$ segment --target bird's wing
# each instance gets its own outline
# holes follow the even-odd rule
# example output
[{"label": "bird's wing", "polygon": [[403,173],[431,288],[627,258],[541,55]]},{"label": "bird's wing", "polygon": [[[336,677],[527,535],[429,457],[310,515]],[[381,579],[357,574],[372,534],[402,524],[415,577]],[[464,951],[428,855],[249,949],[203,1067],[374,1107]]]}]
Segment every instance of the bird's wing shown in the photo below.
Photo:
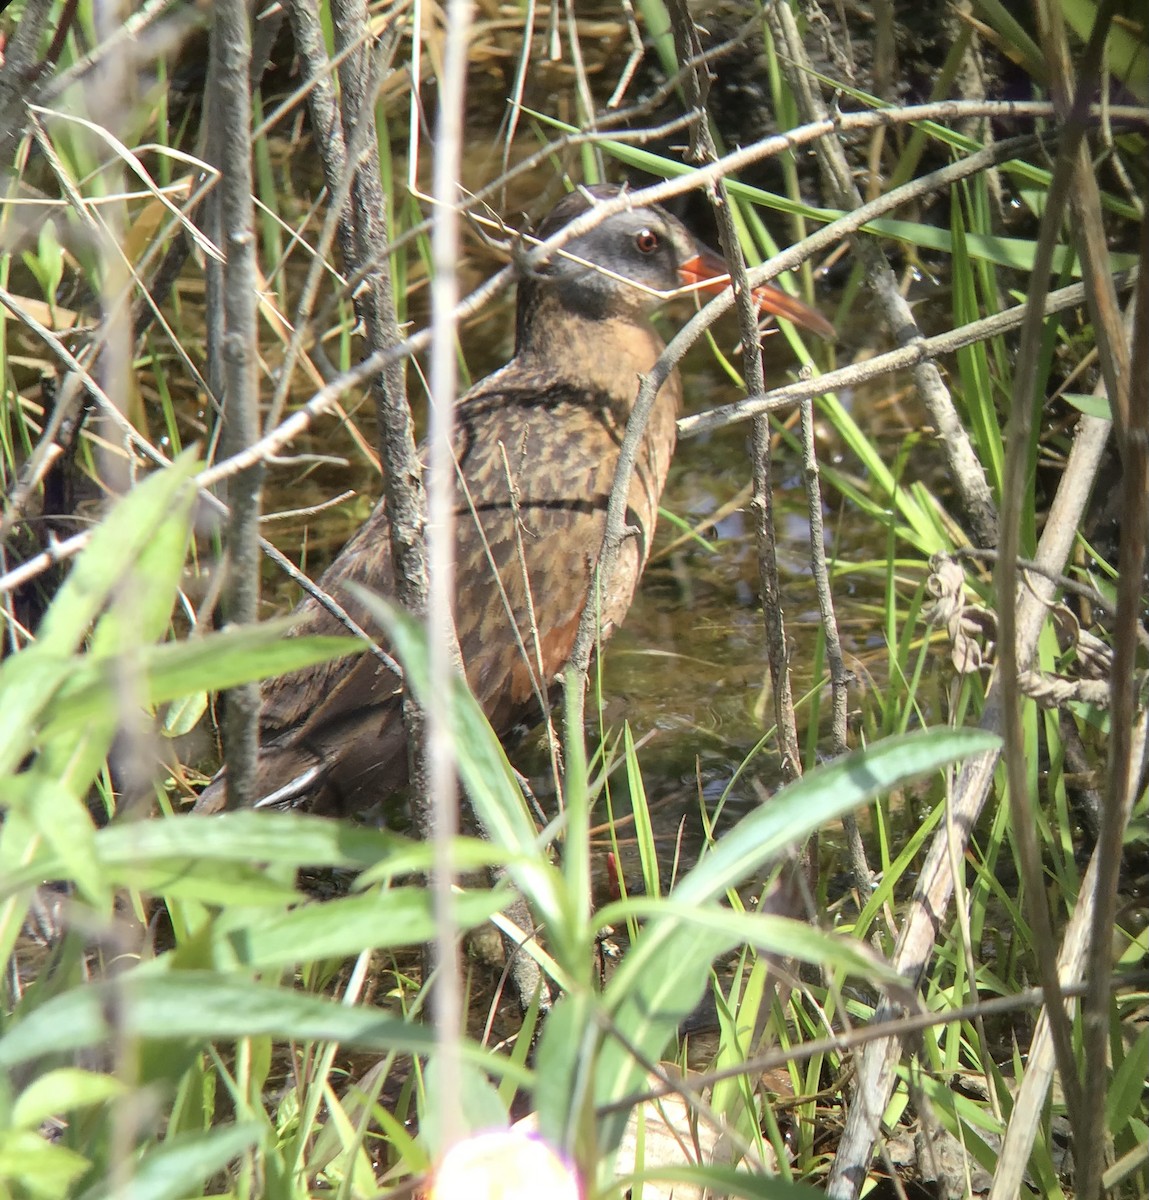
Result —
[{"label": "bird's wing", "polygon": [[[363,654],[350,659],[340,659],[269,680],[263,687],[262,727],[264,742],[273,741],[322,719],[341,716],[345,709],[362,705],[367,696],[388,696],[398,688],[399,679],[372,654]],[[316,583],[320,589],[330,595],[364,631],[385,646],[384,633],[348,587],[351,582],[383,596],[393,593],[389,525],[383,505],[379,505]],[[316,598],[308,596],[298,605],[292,636],[347,634],[345,627]]]}]

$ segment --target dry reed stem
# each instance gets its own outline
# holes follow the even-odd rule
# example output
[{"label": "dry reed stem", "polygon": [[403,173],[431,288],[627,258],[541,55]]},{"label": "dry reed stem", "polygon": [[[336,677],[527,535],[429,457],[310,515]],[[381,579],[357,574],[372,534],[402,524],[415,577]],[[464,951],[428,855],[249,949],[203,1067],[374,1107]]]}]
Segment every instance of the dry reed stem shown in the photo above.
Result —
[{"label": "dry reed stem", "polygon": [[[1122,462],[1122,505],[1113,667],[1110,682],[1108,768],[1094,857],[1097,867],[1095,889],[1085,893],[1085,904],[1092,902],[1088,956],[1088,988],[1082,1010],[1081,1108],[1075,1134],[1078,1195],[1089,1200],[1101,1194],[1103,1168],[1112,1154],[1105,1117],[1111,1070],[1107,1063],[1109,1024],[1108,982],[1112,972],[1112,945],[1124,836],[1135,797],[1133,790],[1140,758],[1134,738],[1137,705],[1135,664],[1145,563],[1149,493],[1146,456],[1149,427],[1145,373],[1149,366],[1144,336],[1135,340],[1141,377],[1131,374],[1129,344],[1133,329],[1144,329],[1149,316],[1149,227],[1142,219],[1140,277],[1131,322],[1124,328],[1108,269],[1108,250],[1098,187],[1089,149],[1082,134],[1074,149],[1070,202],[1100,366],[1113,413],[1115,437]],[[1066,133],[1086,126],[1083,111],[1102,67],[1105,44],[1116,6],[1109,2],[1099,6],[1080,69],[1074,76],[1062,10],[1056,3],[1038,3],[1037,13],[1055,101],[1062,110]],[[1142,405],[1131,405],[1133,379],[1141,394]],[[1050,1015],[1056,1043],[1058,1012]],[[1072,93],[1075,78],[1080,81],[1076,96]],[[1059,1056],[1059,1069],[1068,1069]]]},{"label": "dry reed stem", "polygon": [[468,39],[472,16],[471,0],[447,0],[443,66],[439,81],[439,108],[433,170],[433,194],[437,202],[432,225],[432,338],[429,373],[431,395],[427,476],[427,555],[428,579],[426,626],[429,649],[429,693],[442,699],[424,710],[426,793],[416,800],[421,829],[432,833],[432,890],[436,932],[432,1003],[438,1046],[434,1095],[441,1146],[448,1147],[465,1132],[462,1087],[461,1039],[464,1031],[463,993],[453,889],[456,873],[454,841],[459,831],[458,785],[451,695],[459,656],[453,621],[455,497],[454,412],[458,384],[455,359],[458,294],[457,262],[459,235],[458,187],[464,143],[464,104]]},{"label": "dry reed stem", "polygon": [[[1028,791],[1019,673],[1030,666],[1030,654],[1023,655],[1017,643],[1017,559],[1021,549],[1021,524],[1029,486],[1027,466],[1041,381],[1038,376],[1044,323],[1039,307],[1049,286],[1049,273],[1064,211],[1075,193],[1084,188],[1082,169],[1091,173],[1085,141],[1084,94],[1076,104],[1069,93],[1069,77],[1054,45],[1065,36],[1058,16],[1039,3],[1039,23],[1052,21],[1045,43],[1055,98],[1062,120],[1058,151],[1040,225],[1029,299],[1034,308],[1022,325],[1008,430],[1002,505],[1003,521],[999,560],[994,571],[999,629],[998,669],[1003,700],[1003,750],[1012,823],[1011,835],[1017,852],[1041,985],[1046,993],[1050,1030],[1070,1123],[1084,1164],[1084,1184],[1087,1194],[1096,1189],[1090,1182],[1092,1152],[1084,1144],[1094,1120],[1084,1103],[1082,1077],[1078,1072],[1069,1020],[1055,999],[1058,982],[1055,941],[1038,846],[1034,808],[1036,800]],[[1088,234],[1082,239],[1087,253],[1083,261],[1087,300],[1101,288],[1088,280],[1091,270],[1102,271],[1102,263],[1089,261],[1092,240]],[[1104,42],[1092,42],[1094,65]],[[1120,384],[1109,371],[1107,385]],[[1110,393],[1111,404],[1118,405],[1117,393]]]}]

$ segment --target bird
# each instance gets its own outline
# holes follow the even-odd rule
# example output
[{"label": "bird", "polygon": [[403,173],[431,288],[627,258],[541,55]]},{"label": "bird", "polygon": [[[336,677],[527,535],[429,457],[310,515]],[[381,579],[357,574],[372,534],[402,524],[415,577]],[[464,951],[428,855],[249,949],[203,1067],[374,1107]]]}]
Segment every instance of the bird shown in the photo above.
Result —
[{"label": "bird", "polygon": [[[538,718],[571,652],[600,549],[621,444],[640,384],[665,347],[649,318],[668,295],[686,286],[717,293],[729,283],[725,263],[662,207],[647,204],[618,210],[519,276],[513,357],[460,398],[455,415],[455,621],[461,658],[469,684],[499,736]],[[359,655],[277,677],[263,684],[256,805],[347,816],[373,811],[408,782],[408,753],[402,717],[402,680],[374,655]],[[643,437],[628,495],[628,536],[600,607],[602,641],[623,622],[650,553],[657,513],[675,445],[682,384],[675,370],[660,390]],[[393,589],[386,507],[381,502],[317,581],[383,646],[383,632],[345,586],[352,581],[383,595]],[[618,186],[596,185],[568,192],[536,229],[543,241],[594,207],[625,194]],[[759,308],[829,338],[835,332],[824,316],[771,284],[754,290]],[[343,633],[336,619],[313,597],[297,606],[293,636]],[[217,812],[226,805],[226,777],[222,770],[199,796],[196,812]]]}]

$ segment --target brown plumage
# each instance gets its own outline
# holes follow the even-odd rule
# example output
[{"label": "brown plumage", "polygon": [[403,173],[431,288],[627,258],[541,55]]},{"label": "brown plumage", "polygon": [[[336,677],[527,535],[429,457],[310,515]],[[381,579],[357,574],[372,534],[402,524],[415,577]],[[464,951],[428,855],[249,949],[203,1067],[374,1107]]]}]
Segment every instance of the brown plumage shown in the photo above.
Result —
[{"label": "brown plumage", "polygon": [[[456,628],[469,683],[499,734],[534,716],[569,655],[603,537],[605,514],[624,431],[637,393],[639,375],[649,372],[664,347],[648,320],[662,293],[723,274],[724,266],[663,209],[652,207],[620,212],[565,247],[575,259],[558,254],[519,283],[515,355],[509,363],[473,387],[458,403],[454,448],[463,482],[456,485]],[[360,655],[271,680],[263,687],[259,805],[304,804],[314,811],[348,813],[370,808],[407,782],[408,770],[399,681],[373,655]],[[648,556],[660,499],[674,447],[681,385],[675,372],[659,392],[630,485],[628,522],[640,532],[625,541],[610,589],[601,602],[604,639],[626,615]],[[380,632],[343,587],[350,579],[383,594],[393,587],[386,514],[381,504],[318,581],[373,635]],[[537,231],[543,240],[618,189],[606,187],[566,195]],[[757,290],[760,305],[825,334],[833,332],[823,317],[770,286]],[[340,633],[341,625],[310,597],[297,609],[296,635]],[[225,802],[222,774],[205,789],[196,810],[217,811]],[[532,636],[531,605],[539,638]]]}]

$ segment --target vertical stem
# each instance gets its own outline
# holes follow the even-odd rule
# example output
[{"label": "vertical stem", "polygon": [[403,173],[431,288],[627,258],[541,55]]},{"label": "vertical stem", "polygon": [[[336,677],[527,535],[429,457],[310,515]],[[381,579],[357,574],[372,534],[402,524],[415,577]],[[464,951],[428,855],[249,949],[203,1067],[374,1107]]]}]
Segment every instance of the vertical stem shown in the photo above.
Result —
[{"label": "vertical stem", "polygon": [[[98,253],[103,330],[93,370],[105,394],[123,411],[132,389],[132,331],[125,301],[132,284],[121,252],[128,218],[123,202],[108,205],[102,217],[104,236],[92,242]],[[110,1189],[121,1194],[133,1190],[136,1153],[142,1130],[140,1107],[130,1098],[140,1081],[140,1042],[133,1028],[132,1004],[126,990],[117,987],[110,995],[105,1009],[109,1028],[109,1047],[116,1079],[125,1090],[112,1109],[108,1152]],[[118,808],[121,816],[149,778],[146,736],[138,719],[141,684],[135,646],[126,638],[117,661],[115,697],[119,738],[113,761],[119,785]],[[112,56],[98,62],[84,89],[86,101],[108,130],[120,135],[130,124],[130,99],[136,82],[122,57]],[[109,446],[97,450],[98,474],[110,496],[128,491],[135,459],[123,430],[107,411],[95,423]],[[122,4],[111,3],[92,6],[97,39],[107,38],[124,16]],[[112,600],[126,629],[132,628],[135,617],[131,574],[123,576]],[[123,169],[116,163],[102,180],[108,197],[126,191]],[[113,927],[107,931],[108,945],[114,945],[118,937]],[[122,454],[110,449],[119,441]],[[21,129],[23,119],[13,123]]]},{"label": "vertical stem", "polygon": [[[775,705],[775,720],[784,776],[794,778],[801,774],[801,759],[793,707],[776,555],[771,482],[771,441],[768,417],[754,419],[752,439],[753,479],[751,507],[755,515],[760,586]],[[758,327],[758,313],[746,275],[746,268],[724,182],[720,178],[710,190],[721,244],[730,272],[740,327],[744,373],[749,394],[756,395],[766,391]],[[698,113],[692,132],[692,156],[701,164],[718,160],[706,107],[709,80],[695,67],[682,74],[688,104]],[[671,0],[669,7],[678,59],[681,64],[700,61],[702,48],[685,0]]]},{"label": "vertical stem", "polygon": [[752,421],[751,452],[753,467],[751,502],[758,550],[759,582],[767,640],[767,652],[773,687],[777,731],[783,776],[788,781],[801,775],[801,756],[794,716],[784,618],[782,609],[780,580],[775,552],[776,538],[772,499],[771,474],[772,451],[769,418],[757,415]]},{"label": "vertical stem", "polygon": [[[351,232],[342,234],[345,253],[350,249],[349,268],[364,272],[364,285],[356,290],[355,301],[371,354],[396,347],[400,341],[387,253],[388,221],[379,167],[374,109],[376,82],[363,37],[370,24],[365,0],[332,0],[336,52],[342,57],[339,69],[342,131],[347,153],[347,169],[354,172],[346,218]],[[385,360],[380,376],[372,381],[396,599],[412,613],[423,616],[427,605],[428,553],[425,541],[426,499],[414,436],[414,427],[405,387],[405,359],[395,354]],[[417,798],[416,823],[420,836],[429,837],[431,820],[424,802],[430,791],[422,752],[424,719],[416,700],[405,695],[402,717],[408,737],[411,782]]]},{"label": "vertical stem", "polygon": [[[1050,70],[1051,88],[1062,119],[1060,143],[1042,215],[1025,320],[1022,327],[1007,436],[1006,483],[1002,498],[1001,540],[995,579],[999,625],[999,668],[1003,698],[1003,733],[1013,837],[1019,860],[1054,1050],[1077,1153],[1079,1195],[1088,1198],[1098,1193],[1104,1136],[1104,1111],[1092,1114],[1083,1099],[1083,1086],[1105,1075],[1105,1040],[1091,1035],[1087,997],[1084,1044],[1084,1071],[1079,1073],[1069,1020],[1060,997],[1054,937],[1037,842],[1032,798],[1027,792],[1018,673],[1029,662],[1019,658],[1017,557],[1020,551],[1020,526],[1028,474],[1028,459],[1039,397],[1037,373],[1044,322],[1042,312],[1063,215],[1091,168],[1087,156],[1082,159],[1088,122],[1085,98],[1088,84],[1080,85],[1076,100],[1071,93],[1064,30],[1055,5],[1037,4],[1037,18]],[[1107,378],[1112,405],[1119,409],[1118,387]],[[1096,33],[1091,42],[1093,55],[1101,53]],[[1089,254],[1083,255],[1088,296]],[[1094,311],[1095,334],[1101,330]],[[1102,353],[1103,371],[1110,365]]]},{"label": "vertical stem", "polygon": [[[248,11],[242,0],[222,0],[215,6],[211,37],[212,86],[208,89],[208,127],[212,158],[222,173],[212,204],[218,214],[220,244],[225,253],[222,281],[222,339],[218,346],[222,359],[223,424],[220,449],[223,456],[235,455],[257,440],[259,433],[256,324],[257,316],[256,242],[254,234],[252,200],[250,65],[251,41]],[[253,623],[258,617],[260,589],[259,510],[263,468],[256,464],[228,482],[227,571],[222,600],[224,619],[228,625]],[[259,734],[259,689],[254,683],[229,690],[224,723],[224,738],[229,807],[245,806],[254,799]]]},{"label": "vertical stem", "polygon": [[[807,503],[812,574],[817,592],[831,686],[831,733],[834,756],[842,755],[848,752],[847,721],[849,675],[846,671],[836,617],[826,554],[820,478],[816,454],[813,403],[805,400],[800,407],[805,487]],[[855,887],[865,896],[872,890],[873,883],[856,815],[848,812],[842,819]]]},{"label": "vertical stem", "polygon": [[[1110,1071],[1105,1069],[1112,994],[1113,934],[1117,921],[1117,895],[1125,834],[1136,793],[1137,650],[1141,616],[1149,514],[1149,345],[1143,333],[1134,339],[1133,359],[1126,377],[1127,402],[1124,422],[1115,421],[1122,463],[1122,510],[1116,614],[1113,633],[1114,652],[1110,688],[1111,725],[1107,785],[1099,817],[1099,833],[1093,859],[1098,863],[1098,881],[1090,931],[1086,995],[1083,1005],[1083,1062],[1082,1109],[1091,1126],[1085,1132],[1086,1149],[1079,1154],[1080,1196],[1100,1196],[1108,1133],[1105,1122]],[[1141,224],[1140,265],[1132,327],[1144,331],[1149,320],[1149,219],[1144,217]],[[1122,406],[1113,402],[1115,416]]]},{"label": "vertical stem", "polygon": [[[433,172],[432,281],[432,345],[430,355],[429,471],[428,475],[429,583],[427,610],[432,694],[450,698],[455,671],[453,627],[455,466],[453,446],[454,414],[457,386],[455,349],[458,294],[458,182],[461,166],[467,47],[472,13],[470,0],[449,0],[446,16],[446,38]],[[444,1145],[449,1144],[460,1132],[459,1084],[462,1007],[452,889],[455,871],[453,843],[459,829],[458,793],[451,705],[431,705],[425,714],[427,779],[433,831],[433,893],[437,935],[437,970],[432,1006],[441,1047],[439,1057],[439,1102]]]},{"label": "vertical stem", "polygon": [[[1034,10],[1053,97],[1063,125],[1058,167],[1065,163],[1066,188],[1102,377],[1110,400],[1117,445],[1121,456],[1123,517],[1120,542],[1118,600],[1111,681],[1109,768],[1094,857],[1098,867],[1088,951],[1088,990],[1082,1006],[1081,1077],[1065,1088],[1075,1139],[1078,1196],[1090,1200],[1101,1194],[1103,1168],[1111,1152],[1106,1119],[1111,1072],[1107,1061],[1113,933],[1123,837],[1132,802],[1131,787],[1136,686],[1134,676],[1146,543],[1146,412],[1132,410],[1127,330],[1122,328],[1117,301],[1108,272],[1108,252],[1101,216],[1100,198],[1086,136],[1088,126],[1087,105],[1101,74],[1107,36],[1117,8],[1115,0],[1105,0],[1097,6],[1089,39],[1075,70],[1061,8],[1048,0],[1040,0]],[[1134,316],[1142,322],[1146,319],[1146,225],[1142,225],[1141,270]],[[1061,1012],[1049,1012],[1059,1071],[1067,1072],[1060,1040]],[[1136,352],[1145,371],[1145,338],[1138,338]],[[1146,378],[1133,376],[1144,399]]]},{"label": "vertical stem", "polygon": [[[386,249],[388,228],[386,204],[378,166],[374,76],[364,39],[370,20],[364,0],[338,0],[333,5],[336,53],[343,55],[339,69],[342,128],[348,154],[348,168],[355,172],[348,207],[353,226],[354,270],[366,270],[364,286],[356,291],[356,304],[371,352],[395,347],[400,342]],[[408,610],[421,615],[426,604],[427,570],[424,531],[425,500],[414,438],[414,429],[405,389],[405,359],[390,355],[372,389],[376,411],[397,598]]]}]

